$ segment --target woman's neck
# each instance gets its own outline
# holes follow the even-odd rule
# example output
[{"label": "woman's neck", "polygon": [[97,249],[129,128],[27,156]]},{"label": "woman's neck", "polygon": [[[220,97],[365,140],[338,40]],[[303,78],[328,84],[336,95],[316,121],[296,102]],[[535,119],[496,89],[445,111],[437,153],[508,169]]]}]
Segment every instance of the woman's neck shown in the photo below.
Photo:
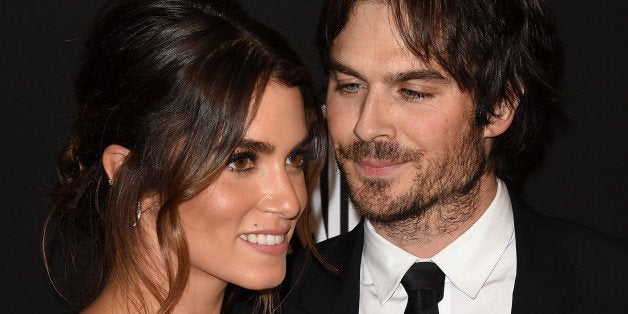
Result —
[{"label": "woman's neck", "polygon": [[[175,314],[182,313],[220,313],[227,283],[196,269],[192,266],[190,272],[186,286],[179,299],[170,312]],[[102,290],[95,300],[81,312],[88,314],[93,313],[115,313],[146,312],[148,313],[157,312],[161,307],[157,299],[150,293],[146,287],[140,287],[142,301],[138,300],[133,291],[124,288],[118,284],[109,284],[106,288]]]},{"label": "woman's neck", "polygon": [[191,266],[187,284],[180,300],[173,311],[174,314],[183,313],[220,313],[221,308],[227,283],[196,268]]}]

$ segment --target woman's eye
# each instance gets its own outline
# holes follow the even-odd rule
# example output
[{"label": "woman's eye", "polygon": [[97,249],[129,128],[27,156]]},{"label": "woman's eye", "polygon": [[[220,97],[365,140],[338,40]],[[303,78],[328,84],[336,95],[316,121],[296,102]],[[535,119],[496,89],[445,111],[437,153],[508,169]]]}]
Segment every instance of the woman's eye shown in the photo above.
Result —
[{"label": "woman's eye", "polygon": [[230,161],[227,166],[230,170],[235,171],[246,171],[251,169],[255,167],[254,161],[252,157],[247,154],[236,154],[236,156],[232,157]]},{"label": "woman's eye", "polygon": [[249,169],[253,168],[253,162],[248,158],[242,158],[240,159],[234,160],[234,161],[228,164],[228,167],[235,171],[245,171]]},{"label": "woman's eye", "polygon": [[302,167],[304,165],[305,161],[304,157],[302,153],[298,153],[300,154],[291,155],[293,156],[288,157],[288,163],[293,166],[301,168],[299,167]]}]

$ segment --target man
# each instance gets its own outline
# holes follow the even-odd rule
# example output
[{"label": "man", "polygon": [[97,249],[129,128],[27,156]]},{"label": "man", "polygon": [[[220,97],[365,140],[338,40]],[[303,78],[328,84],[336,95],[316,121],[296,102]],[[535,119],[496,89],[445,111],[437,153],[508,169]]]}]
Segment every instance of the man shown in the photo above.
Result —
[{"label": "man", "polygon": [[354,0],[327,0],[324,5],[319,26],[319,41],[323,65],[329,79],[326,112],[337,162],[349,188],[352,203],[364,219],[352,232],[325,241],[318,247],[322,262],[307,253],[296,254],[292,267],[288,295],[282,307],[286,313],[437,313],[617,313],[628,310],[623,295],[628,283],[624,268],[628,265],[626,244],[573,224],[537,215],[507,189],[517,181],[523,159],[542,139],[544,119],[556,99],[560,70],[560,55],[551,14],[540,0],[417,1],[413,0],[364,1]]}]

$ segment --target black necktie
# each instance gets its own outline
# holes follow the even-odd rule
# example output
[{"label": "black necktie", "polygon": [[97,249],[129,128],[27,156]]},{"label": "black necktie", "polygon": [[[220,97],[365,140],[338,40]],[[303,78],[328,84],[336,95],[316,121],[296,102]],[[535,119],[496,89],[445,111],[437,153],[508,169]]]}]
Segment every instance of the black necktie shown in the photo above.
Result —
[{"label": "black necktie", "polygon": [[408,295],[408,302],[404,314],[438,314],[438,302],[443,299],[443,294],[445,275],[436,264],[429,262],[420,262],[412,265],[403,278],[401,282]]}]

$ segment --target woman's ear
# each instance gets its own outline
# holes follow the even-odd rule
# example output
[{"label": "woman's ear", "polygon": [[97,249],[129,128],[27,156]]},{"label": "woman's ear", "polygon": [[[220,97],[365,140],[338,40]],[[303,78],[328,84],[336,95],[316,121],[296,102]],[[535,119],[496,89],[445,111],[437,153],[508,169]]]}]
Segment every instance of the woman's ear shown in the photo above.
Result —
[{"label": "woman's ear", "polygon": [[514,118],[515,112],[519,102],[509,104],[505,101],[502,101],[498,106],[495,111],[495,115],[489,115],[489,123],[484,126],[484,138],[490,138],[498,136],[505,132],[511,124]]},{"label": "woman's ear", "polygon": [[102,159],[102,163],[105,171],[110,182],[114,177],[119,168],[123,163],[126,158],[130,152],[130,150],[122,146],[115,144],[113,144],[106,147],[103,153]]}]

